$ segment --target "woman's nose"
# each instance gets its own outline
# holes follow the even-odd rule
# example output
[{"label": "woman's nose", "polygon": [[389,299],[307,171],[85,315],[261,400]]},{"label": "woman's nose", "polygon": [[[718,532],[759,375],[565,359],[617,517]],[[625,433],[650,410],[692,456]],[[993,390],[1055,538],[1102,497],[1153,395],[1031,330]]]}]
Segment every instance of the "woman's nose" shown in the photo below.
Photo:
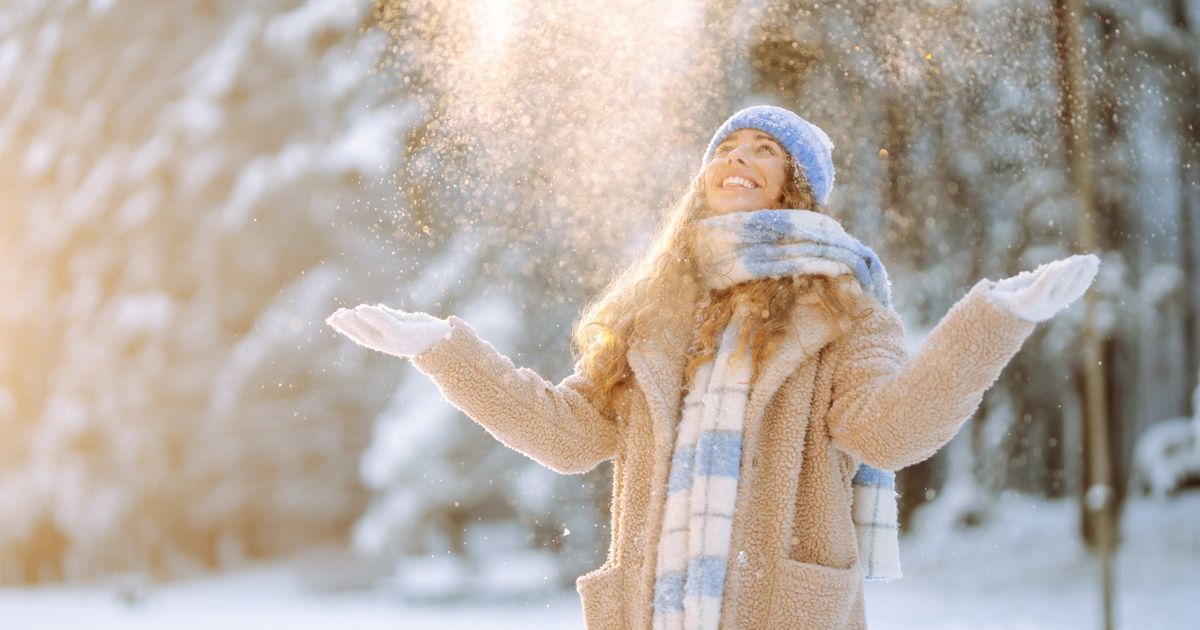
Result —
[{"label": "woman's nose", "polygon": [[735,160],[741,163],[745,164],[746,162],[745,158],[743,154],[742,147],[739,146],[729,151],[726,156],[727,161],[731,162]]}]

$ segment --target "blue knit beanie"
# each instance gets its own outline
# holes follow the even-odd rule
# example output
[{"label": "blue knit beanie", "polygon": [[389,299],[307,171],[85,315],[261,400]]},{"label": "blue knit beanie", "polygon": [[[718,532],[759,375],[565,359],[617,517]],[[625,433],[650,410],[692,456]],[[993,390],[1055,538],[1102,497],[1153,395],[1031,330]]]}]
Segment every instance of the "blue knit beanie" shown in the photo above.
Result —
[{"label": "blue knit beanie", "polygon": [[735,113],[721,125],[711,139],[703,157],[701,168],[706,168],[720,142],[735,131],[748,128],[761,130],[773,135],[793,157],[802,170],[820,205],[825,206],[832,188],[834,177],[834,168],[831,157],[833,145],[830,139],[821,129],[792,112],[781,107],[766,105],[759,105],[743,109]]}]

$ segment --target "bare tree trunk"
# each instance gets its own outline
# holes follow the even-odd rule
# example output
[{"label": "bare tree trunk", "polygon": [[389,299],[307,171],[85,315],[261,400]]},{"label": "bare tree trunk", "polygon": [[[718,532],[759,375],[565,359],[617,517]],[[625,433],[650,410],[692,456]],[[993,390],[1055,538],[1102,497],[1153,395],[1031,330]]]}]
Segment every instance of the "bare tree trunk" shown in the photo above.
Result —
[{"label": "bare tree trunk", "polygon": [[[1102,362],[1102,340],[1094,319],[1096,292],[1090,291],[1085,294],[1087,312],[1084,320],[1083,353],[1084,416],[1086,425],[1087,466],[1083,497],[1086,519],[1090,521],[1095,532],[1094,547],[1100,557],[1105,629],[1113,628],[1113,574],[1112,559],[1115,536],[1115,516],[1112,499],[1114,486],[1110,453],[1107,399]],[[1084,251],[1096,251],[1097,238],[1092,216],[1094,181],[1092,170],[1091,124],[1084,84],[1084,65],[1080,0],[1055,0],[1054,7],[1057,48],[1061,68],[1062,102],[1067,131],[1068,158],[1077,202],[1079,241]]]},{"label": "bare tree trunk", "polygon": [[[1195,247],[1200,238],[1199,227],[1193,214],[1200,205],[1200,176],[1196,171],[1197,160],[1200,160],[1200,81],[1194,55],[1179,55],[1179,61],[1182,67],[1181,78],[1176,79],[1180,84],[1181,108],[1179,123],[1180,133],[1178,137],[1180,197],[1181,267],[1185,275],[1184,333],[1187,346],[1185,360],[1188,374],[1196,374],[1200,361],[1200,343],[1198,327],[1198,312],[1200,308],[1200,276],[1197,272],[1198,262]],[[1187,0],[1174,0],[1172,4],[1172,21],[1179,31],[1187,34],[1184,41],[1195,41],[1195,35],[1187,17]],[[1200,410],[1192,410],[1200,416]]]},{"label": "bare tree trunk", "polygon": [[[912,170],[909,146],[912,140],[911,115],[903,96],[896,87],[890,87],[884,97],[884,133],[887,175],[884,194],[885,212],[897,225],[897,236],[903,248],[911,253],[911,262],[916,269],[923,269],[927,262],[922,224],[918,220],[923,213],[918,212],[918,204],[912,203],[910,177]],[[922,308],[922,314],[928,319],[928,308]]]}]

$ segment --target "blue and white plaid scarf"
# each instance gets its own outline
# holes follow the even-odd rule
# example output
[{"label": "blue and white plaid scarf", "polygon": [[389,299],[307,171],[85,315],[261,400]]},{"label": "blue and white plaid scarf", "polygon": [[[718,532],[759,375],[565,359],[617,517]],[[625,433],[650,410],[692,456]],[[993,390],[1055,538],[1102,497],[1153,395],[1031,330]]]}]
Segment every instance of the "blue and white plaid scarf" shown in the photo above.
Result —
[{"label": "blue and white plaid scarf", "polygon": [[[653,623],[655,630],[718,628],[741,458],[742,436],[751,377],[749,356],[733,365],[730,359],[745,313],[740,306],[723,333],[714,359],[697,368],[694,385],[685,398],[669,475],[667,496],[657,555]],[[784,209],[725,214],[703,219],[699,226],[705,281],[709,289],[720,289],[753,279],[808,274],[838,275],[851,272],[884,306],[890,306],[889,285],[885,271],[874,251],[845,232],[833,218],[812,211]],[[893,473],[862,464],[853,480],[853,520],[856,526],[860,558],[867,580],[900,578],[896,498]]]}]

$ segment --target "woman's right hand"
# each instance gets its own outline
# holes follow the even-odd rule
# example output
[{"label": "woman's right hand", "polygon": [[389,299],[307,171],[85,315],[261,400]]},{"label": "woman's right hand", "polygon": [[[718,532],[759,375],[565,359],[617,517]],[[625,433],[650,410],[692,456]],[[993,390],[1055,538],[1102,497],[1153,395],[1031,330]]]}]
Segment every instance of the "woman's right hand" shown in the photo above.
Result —
[{"label": "woman's right hand", "polygon": [[1049,319],[1083,294],[1096,276],[1100,262],[1099,258],[1093,254],[1071,256],[1040,265],[1032,271],[1025,271],[1015,276],[992,282],[990,292],[993,299],[1010,312],[1028,321],[1041,322]]},{"label": "woman's right hand", "polygon": [[362,304],[352,309],[340,308],[326,319],[326,323],[360,345],[398,357],[410,357],[422,353],[450,334],[451,326],[448,321],[422,312],[411,313],[390,308],[382,304],[371,305]]}]

